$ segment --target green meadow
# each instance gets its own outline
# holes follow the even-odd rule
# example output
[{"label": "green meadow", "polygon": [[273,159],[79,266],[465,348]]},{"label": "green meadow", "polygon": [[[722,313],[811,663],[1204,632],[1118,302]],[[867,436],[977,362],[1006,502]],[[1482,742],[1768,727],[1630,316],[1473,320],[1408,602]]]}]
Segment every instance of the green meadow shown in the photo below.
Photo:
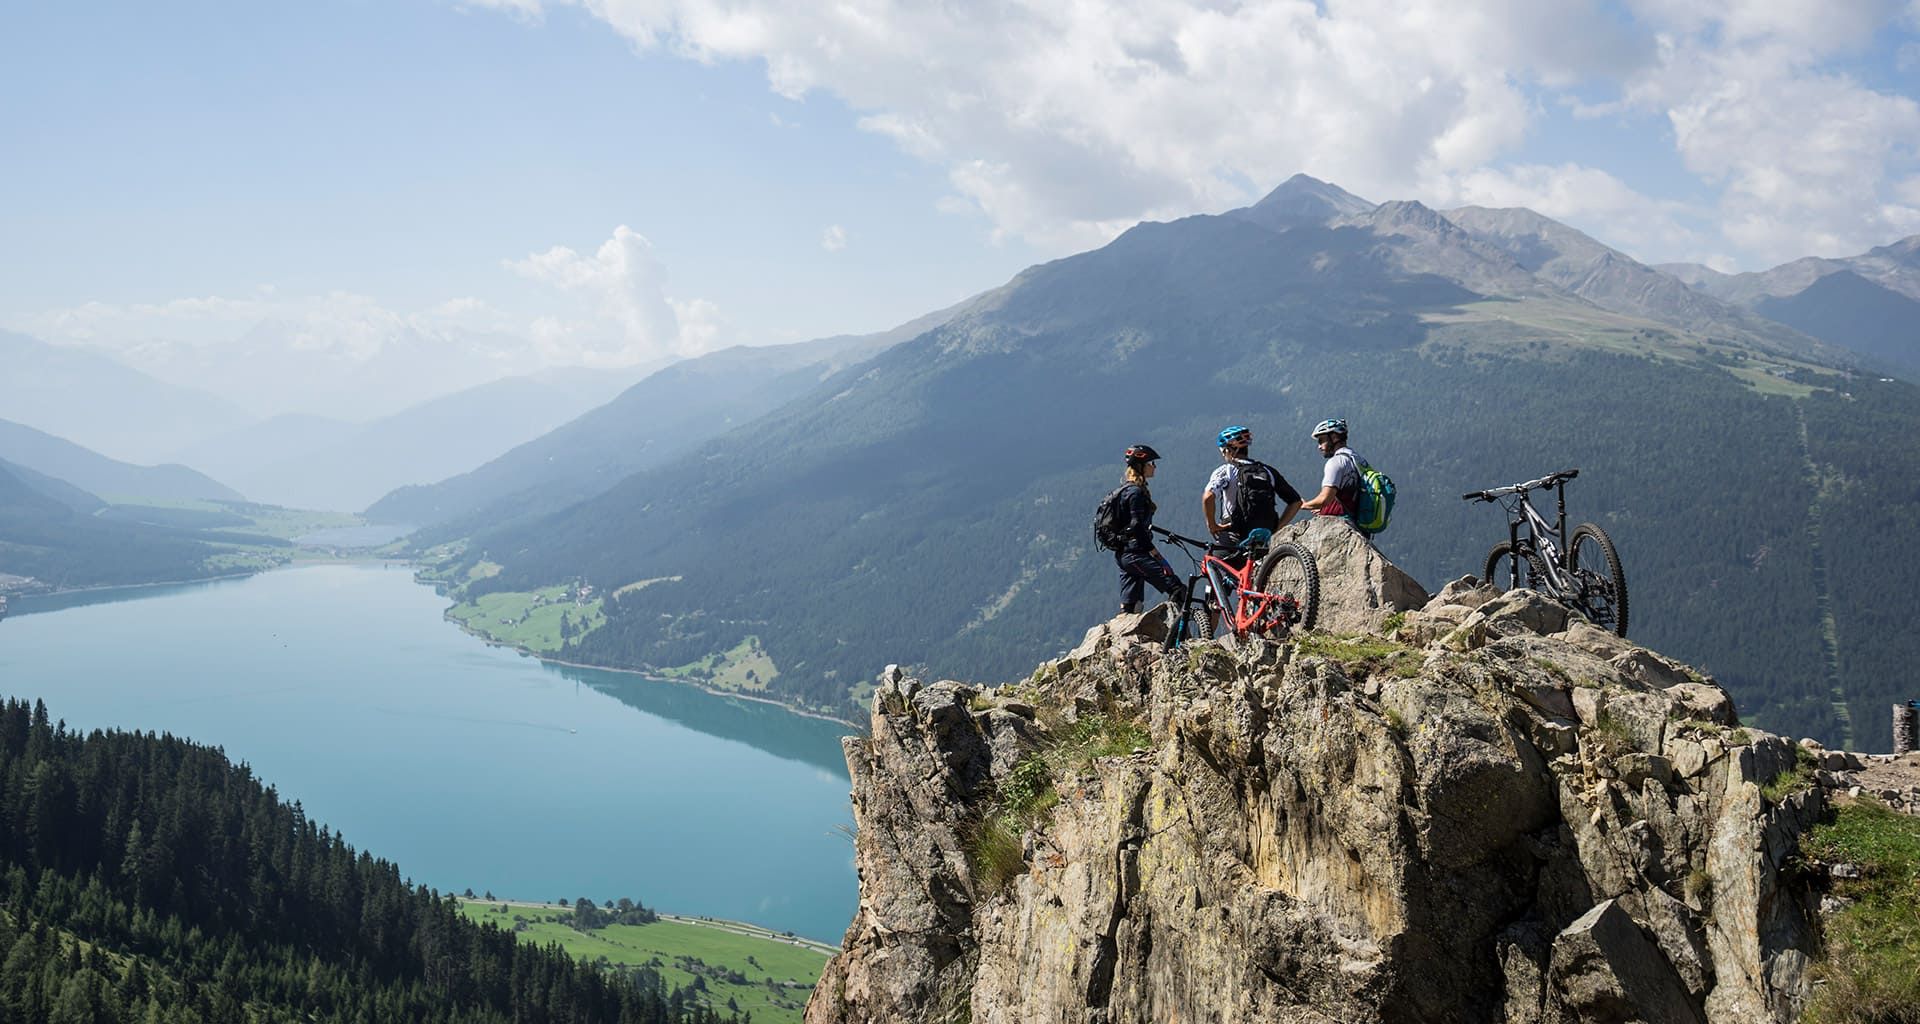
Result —
[{"label": "green meadow", "polygon": [[[568,585],[555,585],[531,592],[497,592],[482,595],[472,601],[458,603],[446,613],[472,631],[497,642],[514,645],[539,653],[561,653],[571,637],[581,635],[605,622],[600,599],[583,602],[574,601]],[[563,618],[568,626],[563,631]]]},{"label": "green meadow", "polygon": [[611,966],[646,966],[658,971],[669,985],[689,988],[717,1009],[750,1012],[755,1023],[800,1024],[803,1008],[829,956],[813,944],[804,944],[747,926],[754,934],[744,934],[727,922],[701,924],[665,919],[646,925],[611,925],[585,933],[570,926],[571,908],[462,899],[463,913],[476,922],[490,922],[517,933],[521,940],[540,944],[557,943],[577,960]]}]

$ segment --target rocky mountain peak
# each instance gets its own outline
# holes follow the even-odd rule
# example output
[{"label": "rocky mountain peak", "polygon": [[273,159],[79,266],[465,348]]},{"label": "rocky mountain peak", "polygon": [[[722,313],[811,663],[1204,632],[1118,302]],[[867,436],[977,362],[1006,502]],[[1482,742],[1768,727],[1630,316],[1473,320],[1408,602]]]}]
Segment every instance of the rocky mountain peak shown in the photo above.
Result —
[{"label": "rocky mountain peak", "polygon": [[1282,642],[1166,644],[1164,615],[1126,615],[1095,627],[1079,647],[1017,684],[991,689],[951,681],[925,685],[890,670],[875,696],[871,735],[846,740],[858,833],[861,907],[806,1011],[809,1023],[944,1021],[1778,1021],[1794,1020],[1809,990],[1810,910],[1784,869],[1798,837],[1824,807],[1822,789],[1764,795],[1760,787],[1797,763],[1792,743],[1740,725],[1725,692],[1708,677],[1594,627],[1529,590],[1500,594],[1464,578],[1430,599],[1340,521],[1295,525],[1291,536],[1322,555],[1325,621],[1372,624],[1358,633],[1313,632]]},{"label": "rocky mountain peak", "polygon": [[1253,206],[1231,211],[1230,215],[1277,230],[1304,225],[1323,225],[1342,218],[1362,215],[1374,208],[1374,204],[1332,184],[1303,174],[1296,174],[1274,189]]}]

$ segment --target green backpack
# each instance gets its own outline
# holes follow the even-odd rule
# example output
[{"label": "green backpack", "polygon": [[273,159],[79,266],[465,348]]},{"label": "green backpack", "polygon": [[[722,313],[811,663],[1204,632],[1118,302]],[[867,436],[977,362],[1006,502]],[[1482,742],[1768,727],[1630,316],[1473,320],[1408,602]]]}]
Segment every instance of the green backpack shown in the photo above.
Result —
[{"label": "green backpack", "polygon": [[1355,526],[1365,534],[1371,536],[1385,530],[1390,520],[1395,496],[1395,487],[1390,478],[1356,456],[1354,460],[1360,474],[1359,501],[1353,519]]}]

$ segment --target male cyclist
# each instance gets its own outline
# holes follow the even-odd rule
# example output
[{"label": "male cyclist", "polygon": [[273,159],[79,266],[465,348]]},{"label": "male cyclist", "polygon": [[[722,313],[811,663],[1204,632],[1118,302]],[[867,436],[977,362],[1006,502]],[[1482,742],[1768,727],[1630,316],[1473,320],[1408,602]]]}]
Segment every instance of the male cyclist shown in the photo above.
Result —
[{"label": "male cyclist", "polygon": [[1353,522],[1359,511],[1361,480],[1361,467],[1368,464],[1347,445],[1348,425],[1344,419],[1333,418],[1322,421],[1313,428],[1312,435],[1325,462],[1321,489],[1314,497],[1304,502],[1301,507],[1318,515],[1343,517]]},{"label": "male cyclist", "polygon": [[1239,544],[1255,529],[1276,530],[1290,522],[1303,506],[1300,495],[1278,471],[1250,457],[1251,430],[1243,425],[1231,425],[1220,431],[1216,439],[1223,462],[1210,476],[1201,500],[1207,529],[1221,543]]}]

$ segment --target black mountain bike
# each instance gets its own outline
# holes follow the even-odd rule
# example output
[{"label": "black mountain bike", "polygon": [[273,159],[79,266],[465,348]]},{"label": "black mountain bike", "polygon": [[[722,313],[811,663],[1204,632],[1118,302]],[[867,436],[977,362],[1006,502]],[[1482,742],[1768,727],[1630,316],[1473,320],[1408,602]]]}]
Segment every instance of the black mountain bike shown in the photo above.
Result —
[{"label": "black mountain bike", "polygon": [[[1628,627],[1628,592],[1620,560],[1611,538],[1596,524],[1582,522],[1566,533],[1565,484],[1580,472],[1575,468],[1523,483],[1463,495],[1463,500],[1501,503],[1509,517],[1509,539],[1494,546],[1487,557],[1483,579],[1500,591],[1524,586],[1550,595],[1585,615],[1592,623],[1624,637]],[[1557,517],[1551,525],[1534,509],[1527,496],[1530,490],[1553,487],[1557,495]]]},{"label": "black mountain bike", "polygon": [[1151,531],[1177,547],[1194,562],[1194,572],[1186,579],[1186,599],[1173,630],[1173,647],[1186,640],[1206,640],[1216,636],[1240,639],[1253,635],[1282,639],[1295,628],[1312,629],[1318,610],[1318,571],[1312,555],[1290,541],[1267,546],[1261,530],[1241,545],[1226,545],[1185,537],[1155,526]]}]

